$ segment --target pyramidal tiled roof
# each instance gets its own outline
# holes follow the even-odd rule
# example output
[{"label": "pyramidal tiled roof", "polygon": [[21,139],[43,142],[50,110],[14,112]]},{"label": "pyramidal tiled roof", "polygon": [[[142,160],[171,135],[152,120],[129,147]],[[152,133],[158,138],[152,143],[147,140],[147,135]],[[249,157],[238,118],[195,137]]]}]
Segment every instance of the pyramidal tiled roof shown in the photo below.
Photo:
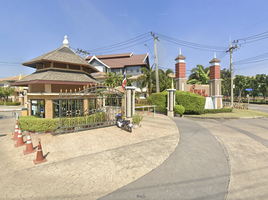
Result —
[{"label": "pyramidal tiled roof", "polygon": [[16,81],[13,85],[23,85],[29,82],[33,82],[38,83],[38,81],[56,81],[57,83],[64,82],[74,82],[93,83],[99,83],[95,78],[90,75],[86,74],[82,72],[73,72],[61,70],[51,69],[47,70],[41,71],[37,71],[30,75],[20,80]]},{"label": "pyramidal tiled roof", "polygon": [[214,58],[208,63],[221,62],[218,58]]},{"label": "pyramidal tiled roof", "polygon": [[91,68],[95,70],[93,71],[97,71],[94,67],[89,64],[89,63],[76,53],[72,50],[71,50],[69,46],[63,45],[62,46],[56,49],[42,55],[23,63],[23,65],[33,67],[31,64],[42,61],[52,61],[64,63],[76,64],[90,67]]},{"label": "pyramidal tiled roof", "polygon": [[176,60],[181,59],[185,60],[187,58],[181,54],[180,54],[174,59]]}]

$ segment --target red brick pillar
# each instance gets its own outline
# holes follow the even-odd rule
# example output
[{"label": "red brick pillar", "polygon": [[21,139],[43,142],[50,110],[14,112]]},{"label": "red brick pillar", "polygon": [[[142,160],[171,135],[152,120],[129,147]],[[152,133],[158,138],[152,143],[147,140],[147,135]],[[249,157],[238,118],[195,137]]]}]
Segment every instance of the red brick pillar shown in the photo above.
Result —
[{"label": "red brick pillar", "polygon": [[180,51],[180,53],[175,59],[176,62],[175,67],[175,76],[176,86],[176,90],[185,91],[185,87],[187,83],[186,74],[186,64],[185,59],[187,58],[183,56]]},{"label": "red brick pillar", "polygon": [[209,63],[211,64],[210,69],[210,77],[209,86],[210,86],[209,93],[211,98],[212,96],[213,106],[214,104],[214,109],[222,108],[222,103],[221,86],[220,68],[220,62],[221,62],[218,58],[214,57]]}]

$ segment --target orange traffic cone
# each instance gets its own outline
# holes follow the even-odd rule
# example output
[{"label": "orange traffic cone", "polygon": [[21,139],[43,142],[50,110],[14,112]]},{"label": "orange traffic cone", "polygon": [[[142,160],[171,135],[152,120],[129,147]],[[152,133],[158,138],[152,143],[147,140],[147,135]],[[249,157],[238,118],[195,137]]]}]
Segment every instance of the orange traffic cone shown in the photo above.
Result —
[{"label": "orange traffic cone", "polygon": [[21,128],[19,128],[17,142],[18,143],[13,146],[18,147],[25,145],[26,145],[23,140],[22,133],[21,132]]},{"label": "orange traffic cone", "polygon": [[26,150],[23,151],[24,155],[25,155],[36,152],[35,148],[34,150],[33,147],[33,146],[31,138],[30,133],[28,133],[26,146]]},{"label": "orange traffic cone", "polygon": [[37,141],[39,142],[38,145],[37,155],[35,160],[33,160],[34,164],[37,164],[47,161],[46,158],[44,158],[41,146],[41,140]]},{"label": "orange traffic cone", "polygon": [[14,138],[11,139],[13,140],[17,140],[18,136],[18,120],[16,120],[15,130],[14,134]]}]

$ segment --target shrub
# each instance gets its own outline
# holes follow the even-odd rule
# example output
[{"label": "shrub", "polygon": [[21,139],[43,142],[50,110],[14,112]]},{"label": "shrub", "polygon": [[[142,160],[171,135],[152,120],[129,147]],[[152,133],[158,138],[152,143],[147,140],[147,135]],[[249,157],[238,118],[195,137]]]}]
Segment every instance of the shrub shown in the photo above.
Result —
[{"label": "shrub", "polygon": [[[6,105],[13,105],[17,106],[20,105],[20,102],[6,102]],[[4,102],[0,102],[0,105],[4,105]]]},{"label": "shrub", "polygon": [[185,113],[190,114],[200,114],[204,112],[204,110],[206,98],[197,94],[188,92],[186,91],[176,91],[176,96],[175,98],[178,105],[182,105],[185,109]]},{"label": "shrub", "polygon": [[176,114],[180,114],[181,115],[185,112],[185,108],[181,105],[175,105],[174,107],[174,111]]},{"label": "shrub", "polygon": [[[38,118],[33,116],[20,116],[18,120],[18,124],[22,131],[44,132],[47,132],[52,130],[58,127],[59,125],[59,118],[49,119]],[[80,124],[89,124],[93,123],[104,122],[105,120],[105,112],[99,112],[97,113],[92,115],[81,117],[63,118],[62,121],[62,126],[67,127],[69,126],[70,128],[73,126]]]},{"label": "shrub", "polygon": [[233,112],[233,109],[231,108],[222,108],[220,109],[205,109],[203,113],[205,114],[210,113],[224,113]]},{"label": "shrub", "polygon": [[143,116],[141,113],[136,113],[138,114],[133,114],[132,119],[133,123],[137,123],[138,124],[141,120],[142,122]]},{"label": "shrub", "polygon": [[160,93],[154,93],[148,98],[148,102],[150,102],[150,104],[155,105],[156,105],[156,112],[165,113],[168,111],[166,110],[167,104],[167,91],[164,91]]}]

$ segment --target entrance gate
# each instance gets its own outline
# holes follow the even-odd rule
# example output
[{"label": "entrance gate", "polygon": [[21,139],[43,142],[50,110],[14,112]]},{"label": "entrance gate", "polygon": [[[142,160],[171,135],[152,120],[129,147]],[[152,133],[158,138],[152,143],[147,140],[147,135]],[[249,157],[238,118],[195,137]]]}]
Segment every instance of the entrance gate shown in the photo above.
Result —
[{"label": "entrance gate", "polygon": [[60,93],[59,98],[51,99],[54,105],[55,117],[59,117],[59,126],[51,131],[51,134],[65,133],[70,132],[80,131],[107,126],[115,125],[116,122],[115,117],[118,113],[123,112],[124,108],[123,105],[123,101],[124,93],[120,91],[110,87],[100,85],[96,86],[90,87],[76,93],[66,93]]}]

